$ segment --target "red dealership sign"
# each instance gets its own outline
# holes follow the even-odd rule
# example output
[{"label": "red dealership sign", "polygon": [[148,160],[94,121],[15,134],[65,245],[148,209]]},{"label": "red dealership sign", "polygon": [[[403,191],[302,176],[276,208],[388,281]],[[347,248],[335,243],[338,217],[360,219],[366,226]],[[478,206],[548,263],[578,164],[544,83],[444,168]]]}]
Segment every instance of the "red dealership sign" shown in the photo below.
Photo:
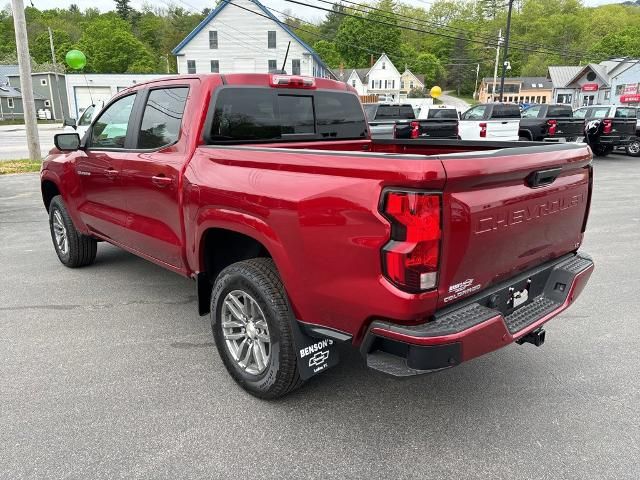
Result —
[{"label": "red dealership sign", "polygon": [[640,94],[627,94],[620,96],[620,102],[623,103],[640,103]]},{"label": "red dealership sign", "polygon": [[584,91],[589,92],[594,91],[598,91],[599,87],[599,85],[595,83],[587,83],[582,85],[581,90]]}]

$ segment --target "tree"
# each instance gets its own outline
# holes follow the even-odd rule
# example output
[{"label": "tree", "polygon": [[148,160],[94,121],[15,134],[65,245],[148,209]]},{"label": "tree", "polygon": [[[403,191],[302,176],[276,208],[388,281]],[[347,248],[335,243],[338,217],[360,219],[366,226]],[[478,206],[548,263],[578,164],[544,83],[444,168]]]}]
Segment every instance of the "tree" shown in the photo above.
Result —
[{"label": "tree", "polygon": [[134,9],[130,5],[130,0],[114,0],[116,5],[116,11],[118,15],[121,19],[127,20],[129,19]]},{"label": "tree", "polygon": [[425,76],[424,83],[428,87],[441,83],[445,75],[445,70],[438,58],[429,53],[420,53],[410,66],[410,70],[414,73],[422,74]]},{"label": "tree", "polygon": [[376,52],[374,55],[384,52],[392,58],[398,58],[401,50],[400,35],[400,30],[397,26],[397,18],[394,14],[394,6],[391,0],[381,0],[376,6],[377,10],[371,10],[365,14],[357,14],[353,11],[349,12],[355,16],[346,17],[341,23],[335,38],[336,47],[341,56],[350,67],[365,67],[369,65],[372,52]]},{"label": "tree", "polygon": [[88,72],[115,73],[149,73],[160,70],[159,63],[146,46],[132,34],[128,22],[113,14],[105,14],[90,22],[86,27],[78,45],[87,57],[87,65],[84,69]]},{"label": "tree", "polygon": [[342,4],[336,3],[332,5],[332,11],[328,13],[322,22],[319,26],[319,32],[324,38],[332,40],[334,39],[342,22],[346,18],[343,14],[346,9]]},{"label": "tree", "polygon": [[[47,63],[51,62],[51,56],[50,41],[48,31],[45,31],[36,37],[30,44],[30,53],[35,62],[39,63]],[[73,43],[68,32],[55,29],[52,32],[56,54],[56,59],[58,63],[64,63],[64,59],[67,52],[72,49]]]},{"label": "tree", "polygon": [[640,26],[635,27],[629,27],[619,32],[607,34],[591,48],[591,52],[596,59],[600,60],[616,56],[640,57]]},{"label": "tree", "polygon": [[335,44],[326,40],[320,40],[314,44],[313,48],[316,52],[327,65],[331,68],[337,68],[341,65],[342,60],[338,51]]}]

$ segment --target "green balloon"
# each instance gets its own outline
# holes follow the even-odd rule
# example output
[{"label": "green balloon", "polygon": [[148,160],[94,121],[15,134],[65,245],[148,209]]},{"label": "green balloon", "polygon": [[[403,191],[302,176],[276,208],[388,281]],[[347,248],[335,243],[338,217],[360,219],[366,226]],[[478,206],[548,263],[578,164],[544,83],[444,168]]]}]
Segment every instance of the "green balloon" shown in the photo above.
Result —
[{"label": "green balloon", "polygon": [[70,50],[66,55],[65,60],[69,67],[73,69],[78,70],[82,69],[86,64],[86,58],[85,54],[81,51],[77,50]]}]

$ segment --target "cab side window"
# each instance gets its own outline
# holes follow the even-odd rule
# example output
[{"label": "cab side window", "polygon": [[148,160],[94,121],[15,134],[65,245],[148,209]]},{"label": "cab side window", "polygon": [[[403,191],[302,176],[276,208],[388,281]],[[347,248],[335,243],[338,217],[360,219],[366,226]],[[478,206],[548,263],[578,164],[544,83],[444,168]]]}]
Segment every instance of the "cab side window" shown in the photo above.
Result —
[{"label": "cab side window", "polygon": [[174,88],[154,89],[149,93],[143,115],[141,127],[137,143],[137,149],[154,149],[163,147],[174,143],[178,140],[186,101],[189,91],[188,87],[176,87]]},{"label": "cab side window", "polygon": [[479,105],[472,108],[465,112],[462,118],[464,120],[479,120],[483,119],[486,108],[486,105]]},{"label": "cab side window", "polygon": [[588,109],[586,108],[582,108],[575,110],[573,113],[573,118],[585,119]]},{"label": "cab side window", "polygon": [[539,114],[542,107],[540,106],[535,106],[524,110],[522,113],[522,118],[537,118]]},{"label": "cab side window", "polygon": [[129,121],[136,96],[136,94],[132,94],[119,99],[110,105],[100,116],[91,129],[91,135],[90,148],[124,148],[126,139]]}]

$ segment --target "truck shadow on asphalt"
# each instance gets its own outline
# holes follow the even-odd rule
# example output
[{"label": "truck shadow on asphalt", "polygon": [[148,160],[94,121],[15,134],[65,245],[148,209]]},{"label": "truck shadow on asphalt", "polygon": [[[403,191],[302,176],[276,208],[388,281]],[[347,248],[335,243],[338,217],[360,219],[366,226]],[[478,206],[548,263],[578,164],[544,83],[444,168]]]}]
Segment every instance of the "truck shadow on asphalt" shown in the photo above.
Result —
[{"label": "truck shadow on asphalt", "polygon": [[[552,371],[554,362],[563,362],[567,360],[545,355],[543,351],[528,345],[520,346],[512,345],[451,369],[405,378],[396,378],[367,368],[360,352],[349,344],[340,344],[339,351],[341,359],[339,365],[311,379],[286,397],[270,403],[275,410],[292,408],[304,402],[306,409],[326,409],[328,403],[335,406],[359,404],[363,409],[374,397],[380,402],[378,408],[401,401],[409,407],[425,408],[428,403],[441,404],[445,402],[481,408],[485,403],[513,399],[514,392],[543,395],[545,386],[554,381]],[[140,295],[149,298],[158,297],[157,286],[161,285],[170,293],[162,301],[172,305],[181,303],[186,314],[176,319],[176,337],[186,326],[179,322],[188,322],[197,338],[166,342],[169,348],[183,351],[201,350],[210,361],[208,367],[215,369],[215,380],[203,382],[201,387],[216,390],[222,388],[230,395],[246,400],[248,395],[228,377],[221,362],[211,335],[209,316],[198,317],[195,295],[195,283],[134,255],[106,244],[101,244],[94,268],[96,275],[114,275],[126,277],[126,283],[134,285]],[[224,385],[219,384],[220,379],[224,379]]]}]

